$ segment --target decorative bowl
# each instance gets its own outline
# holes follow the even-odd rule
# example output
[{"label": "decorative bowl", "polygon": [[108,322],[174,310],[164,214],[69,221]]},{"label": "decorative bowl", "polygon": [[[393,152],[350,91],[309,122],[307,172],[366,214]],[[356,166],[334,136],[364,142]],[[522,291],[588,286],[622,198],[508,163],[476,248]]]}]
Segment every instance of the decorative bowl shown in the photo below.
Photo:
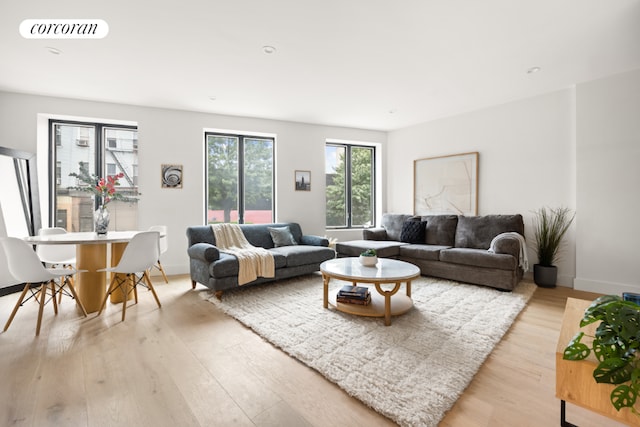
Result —
[{"label": "decorative bowl", "polygon": [[378,260],[377,256],[366,256],[360,255],[359,258],[360,263],[364,266],[374,266],[377,264]]}]

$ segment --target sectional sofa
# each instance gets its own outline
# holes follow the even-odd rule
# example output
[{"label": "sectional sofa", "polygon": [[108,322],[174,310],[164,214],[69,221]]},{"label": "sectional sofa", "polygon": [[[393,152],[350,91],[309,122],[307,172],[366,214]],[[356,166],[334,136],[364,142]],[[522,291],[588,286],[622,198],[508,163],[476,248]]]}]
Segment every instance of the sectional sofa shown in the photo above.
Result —
[{"label": "sectional sofa", "polygon": [[[247,240],[254,246],[264,248],[270,251],[274,257],[275,269],[275,278],[265,278],[261,277],[243,286],[272,281],[311,273],[318,270],[321,263],[335,257],[335,251],[328,247],[328,240],[319,236],[303,235],[300,225],[296,223],[276,223],[272,224],[241,224],[240,227]],[[236,257],[220,251],[216,244],[213,229],[209,226],[191,226],[186,229],[192,286],[194,289],[197,283],[201,283],[216,292],[216,296],[221,297],[223,291],[238,287],[238,279],[239,265]],[[278,234],[274,234],[274,230],[278,230]]]},{"label": "sectional sofa", "polygon": [[451,215],[416,216],[407,214],[384,214],[379,228],[363,229],[363,240],[337,242],[336,249],[338,257],[348,257],[357,256],[366,249],[375,248],[379,257],[388,257],[403,260],[417,265],[421,270],[422,275],[437,277],[474,284],[487,286],[503,290],[512,290],[522,278],[524,271],[527,267],[526,250],[523,246],[524,240],[524,227],[522,215],[512,215],[461,216]]}]

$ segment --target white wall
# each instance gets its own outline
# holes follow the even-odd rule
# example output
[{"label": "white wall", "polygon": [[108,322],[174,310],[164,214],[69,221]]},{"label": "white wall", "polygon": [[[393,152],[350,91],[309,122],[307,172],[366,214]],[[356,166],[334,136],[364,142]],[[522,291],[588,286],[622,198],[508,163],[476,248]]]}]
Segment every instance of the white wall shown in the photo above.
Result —
[{"label": "white wall", "polygon": [[[572,88],[536,97],[492,107],[391,132],[388,138],[387,212],[413,213],[413,163],[415,159],[477,151],[479,155],[479,166],[478,215],[520,213],[524,216],[526,240],[532,242],[532,212],[542,206],[575,208],[575,175],[574,92]],[[575,273],[575,236],[573,226],[567,236],[565,249],[559,264],[559,285],[570,286]],[[531,266],[536,260],[535,255],[530,249],[528,253]]]},{"label": "white wall", "polygon": [[[386,143],[386,133],[363,130],[181,111],[0,92],[0,145],[36,153],[38,119],[48,115],[84,117],[109,121],[128,121],[137,123],[139,132],[139,173],[141,197],[139,204],[139,228],[144,229],[152,225],[163,224],[168,226],[169,249],[163,258],[163,265],[169,274],[188,273],[185,230],[187,226],[204,223],[204,143],[203,133],[205,129],[222,129],[276,134],[276,213],[278,221],[295,221],[300,223],[304,233],[325,235],[325,204],[324,145],[326,139],[337,139]],[[164,163],[182,164],[184,168],[183,189],[161,189],[160,184],[160,166]],[[294,170],[311,170],[312,186],[310,192],[294,191]]]},{"label": "white wall", "polygon": [[577,95],[577,206],[579,213],[577,224],[577,272],[574,286],[578,289],[617,294],[624,291],[640,292],[640,222],[638,214],[640,210],[640,69],[579,85]]}]

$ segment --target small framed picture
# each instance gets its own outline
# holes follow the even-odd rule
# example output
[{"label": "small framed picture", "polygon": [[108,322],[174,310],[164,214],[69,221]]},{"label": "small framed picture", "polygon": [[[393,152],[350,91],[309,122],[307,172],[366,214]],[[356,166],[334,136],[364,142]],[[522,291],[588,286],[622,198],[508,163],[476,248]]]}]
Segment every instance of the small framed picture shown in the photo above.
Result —
[{"label": "small framed picture", "polygon": [[311,186],[310,175],[310,171],[305,171],[295,170],[295,191],[310,191]]},{"label": "small framed picture", "polygon": [[183,166],[174,164],[161,164],[161,184],[162,188],[182,188],[183,176]]}]

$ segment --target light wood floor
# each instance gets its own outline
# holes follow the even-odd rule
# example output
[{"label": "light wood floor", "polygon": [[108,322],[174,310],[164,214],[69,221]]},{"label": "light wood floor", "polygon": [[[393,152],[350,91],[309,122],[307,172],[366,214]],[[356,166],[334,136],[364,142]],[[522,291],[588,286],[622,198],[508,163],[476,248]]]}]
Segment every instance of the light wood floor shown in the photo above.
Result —
[{"label": "light wood floor", "polygon": [[[168,286],[159,277],[154,279],[163,307],[158,309],[151,295],[142,290],[139,304],[128,309],[126,321],[120,323],[121,305],[110,305],[101,317],[81,318],[70,299],[63,300],[59,315],[54,317],[51,305],[46,306],[40,338],[34,338],[37,307],[33,302],[21,308],[8,331],[0,334],[0,426],[368,426],[390,426],[395,424],[357,401],[315,372],[275,348],[206,301],[207,291],[202,285],[193,291],[187,276],[171,277]],[[559,402],[554,396],[555,379],[554,356],[564,304],[568,296],[591,299],[596,296],[563,288],[537,290],[532,300],[441,424],[446,427],[521,426],[559,426]],[[568,420],[582,427],[620,425],[583,409],[568,404]],[[4,324],[18,296],[14,294],[0,298],[0,327]]]}]

